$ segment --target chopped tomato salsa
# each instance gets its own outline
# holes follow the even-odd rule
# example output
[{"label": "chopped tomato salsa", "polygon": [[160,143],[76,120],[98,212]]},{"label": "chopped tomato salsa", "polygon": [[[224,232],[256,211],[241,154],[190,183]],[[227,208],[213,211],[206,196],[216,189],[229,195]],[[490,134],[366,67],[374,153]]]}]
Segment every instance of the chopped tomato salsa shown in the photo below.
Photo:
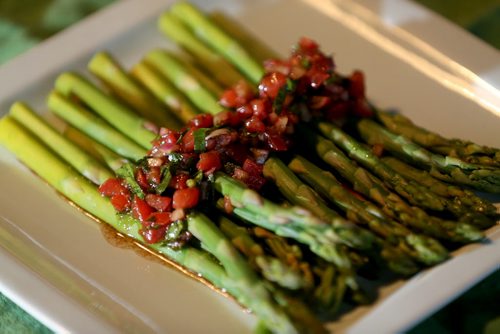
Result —
[{"label": "chopped tomato salsa", "polygon": [[[100,187],[101,194],[111,198],[112,204],[119,213],[130,213],[142,223],[141,233],[147,243],[172,241],[176,245],[189,240],[189,234],[183,228],[181,223],[188,212],[210,197],[206,193],[216,172],[222,171],[256,190],[262,189],[266,182],[263,173],[263,165],[271,153],[288,151],[294,143],[295,126],[300,122],[307,122],[314,118],[337,120],[353,115],[364,117],[372,116],[372,112],[365,98],[364,73],[355,70],[350,76],[342,76],[335,72],[333,58],[321,52],[317,43],[307,38],[301,38],[288,59],[272,59],[264,62],[265,74],[256,89],[243,80],[224,92],[220,98],[221,111],[214,115],[199,115],[190,120],[182,130],[177,131],[166,128],[160,128],[147,157],[135,163],[124,166],[117,173],[119,177],[107,180]],[[223,206],[229,213],[234,208],[226,198]]]}]

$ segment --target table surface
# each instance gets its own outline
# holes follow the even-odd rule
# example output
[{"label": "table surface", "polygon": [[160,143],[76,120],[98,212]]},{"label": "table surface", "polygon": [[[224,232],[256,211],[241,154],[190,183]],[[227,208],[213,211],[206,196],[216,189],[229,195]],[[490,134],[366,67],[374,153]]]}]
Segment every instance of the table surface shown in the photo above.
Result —
[{"label": "table surface", "polygon": [[[0,0],[0,65],[68,26],[78,21],[89,14],[113,2],[114,0],[7,0]],[[497,271],[446,306],[412,329],[410,333],[485,333],[489,334],[500,333],[500,314],[498,310],[498,300],[500,300],[500,270]],[[500,0],[415,0],[423,5],[452,21],[496,48],[500,50]],[[52,332],[0,293],[0,333],[50,333]]]}]

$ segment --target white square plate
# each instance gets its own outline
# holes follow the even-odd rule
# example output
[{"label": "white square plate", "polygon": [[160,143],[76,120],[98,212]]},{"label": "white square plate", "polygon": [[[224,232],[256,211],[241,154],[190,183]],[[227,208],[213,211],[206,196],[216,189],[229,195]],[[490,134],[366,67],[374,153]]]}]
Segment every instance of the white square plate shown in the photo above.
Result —
[{"label": "white square plate", "polygon": [[[18,163],[10,153],[0,147],[0,264],[0,291],[56,332],[130,332],[235,333],[250,332],[256,321],[231,301],[152,259],[109,242],[99,225],[68,205],[52,190]],[[411,2],[400,0],[315,1],[311,0],[235,1],[221,0],[207,2],[193,1],[206,10],[220,10],[234,17],[284,56],[301,35],[317,39],[323,49],[334,54],[339,71],[346,73],[357,67],[366,72],[368,93],[374,103],[383,108],[396,108],[420,124],[448,136],[467,138],[483,144],[500,146],[500,56],[497,51]],[[83,71],[92,54],[100,50],[109,50],[126,66],[134,65],[148,49],[169,44],[156,30],[156,17],[172,2],[168,0],[126,0],[120,1],[45,42],[0,68],[0,115],[7,113],[9,105],[16,100],[24,100],[42,112],[46,110],[44,100],[57,74],[68,69]],[[354,333],[402,331],[409,328],[500,266],[500,235],[498,226],[488,231],[489,239],[484,243],[465,247],[452,259],[407,281],[397,282],[383,289],[375,305],[364,307],[343,316],[328,327]]]}]

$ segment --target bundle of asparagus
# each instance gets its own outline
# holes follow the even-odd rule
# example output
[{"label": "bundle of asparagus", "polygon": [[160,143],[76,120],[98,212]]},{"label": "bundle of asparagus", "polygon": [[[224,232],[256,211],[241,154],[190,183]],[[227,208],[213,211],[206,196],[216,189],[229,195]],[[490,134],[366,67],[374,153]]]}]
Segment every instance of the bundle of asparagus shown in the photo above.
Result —
[{"label": "bundle of asparagus", "polygon": [[[496,208],[489,202],[455,184],[500,194],[499,151],[463,141],[445,139],[413,125],[409,120],[373,109],[366,103],[361,73],[345,77],[338,75],[310,41],[305,42],[312,54],[300,53],[301,61],[282,73],[279,68],[289,64],[284,61],[268,61],[265,69],[252,51],[266,48],[244,46],[248,38],[237,39],[222,29],[221,17],[210,19],[190,4],[178,2],[159,18],[159,28],[192,56],[193,64],[182,54],[176,55],[164,50],[152,50],[128,73],[107,52],[98,53],[89,64],[89,70],[102,81],[109,94],[74,72],[60,75],[48,100],[50,110],[73,127],[62,136],[24,104],[18,102],[0,122],[0,142],[37,174],[83,209],[229,293],[258,316],[265,328],[278,333],[325,332],[317,313],[332,315],[342,302],[358,304],[367,300],[366,292],[360,287],[360,277],[366,277],[366,267],[376,271],[387,268],[399,275],[410,275],[425,267],[447,260],[449,247],[481,240],[484,236],[481,230],[493,226],[497,217]],[[306,149],[286,153],[289,143],[269,132],[260,145],[255,160],[268,184],[259,193],[247,187],[265,182],[255,175],[249,184],[248,175],[233,161],[208,172],[202,168],[191,174],[186,171],[185,189],[204,189],[200,205],[181,206],[177,195],[177,209],[170,212],[170,204],[161,196],[172,191],[175,202],[177,191],[170,184],[183,164],[175,160],[186,151],[156,151],[169,135],[179,133],[172,145],[183,146],[190,133],[194,144],[194,159],[200,162],[214,133],[230,133],[227,118],[243,110],[256,98],[270,104],[276,119],[303,118],[300,123],[282,126],[305,140]],[[159,170],[158,178],[142,183],[138,176],[142,170]],[[243,128],[248,132],[259,128],[260,124],[251,115]],[[298,95],[305,77],[310,80],[309,95]],[[305,75],[314,66],[319,57],[323,71]],[[202,118],[204,112],[221,122],[218,127]],[[270,82],[281,82],[272,93]],[[244,102],[232,103],[230,97],[240,98]],[[197,122],[205,122],[209,127],[196,127]],[[111,197],[111,201],[99,194],[98,185],[101,192]],[[148,199],[164,200],[152,205]]]}]

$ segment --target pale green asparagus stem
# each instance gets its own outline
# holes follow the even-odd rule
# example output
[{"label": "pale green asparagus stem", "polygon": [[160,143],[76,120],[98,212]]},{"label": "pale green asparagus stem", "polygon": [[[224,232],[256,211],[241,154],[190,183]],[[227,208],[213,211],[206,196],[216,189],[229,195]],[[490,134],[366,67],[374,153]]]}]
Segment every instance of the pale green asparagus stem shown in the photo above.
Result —
[{"label": "pale green asparagus stem", "polygon": [[160,17],[158,21],[158,27],[162,32],[176,43],[186,49],[194,57],[195,61],[199,63],[218,81],[223,85],[229,87],[244,79],[235,69],[220,56],[197,39],[181,21],[169,12],[165,12]]},{"label": "pale green asparagus stem", "polygon": [[105,52],[99,52],[93,56],[88,65],[88,69],[95,75],[104,82],[105,85],[117,96],[123,101],[132,107],[144,117],[150,119],[158,125],[167,127],[173,129],[178,129],[182,126],[177,118],[167,110],[161,106],[151,94],[142,87],[131,77],[125,72],[120,64],[109,54]]},{"label": "pale green asparagus stem", "polygon": [[222,232],[232,241],[233,245],[245,255],[253,266],[259,270],[266,279],[288,289],[296,290],[304,287],[304,281],[299,271],[294,268],[290,267],[279,259],[265,252],[261,245],[254,241],[252,237],[245,228],[237,225],[225,217],[219,218],[219,225]]},{"label": "pale green asparagus stem", "polygon": [[131,75],[147,88],[155,97],[165,105],[184,123],[186,123],[198,114],[199,112],[183,95],[180,91],[173,86],[168,80],[143,61],[142,61],[131,68]]},{"label": "pale green asparagus stem", "polygon": [[217,25],[224,31],[239,43],[254,59],[255,63],[262,64],[265,60],[274,59],[278,59],[279,55],[261,40],[243,27],[240,22],[238,22],[233,18],[223,12],[213,12],[209,14],[209,16],[213,23]]},{"label": "pale green asparagus stem", "polygon": [[147,54],[144,60],[158,71],[170,81],[173,83],[176,88],[184,93],[195,106],[204,112],[215,114],[222,110],[222,108],[219,104],[215,94],[201,84],[199,78],[189,71],[184,64],[180,62],[171,55],[162,50],[153,50]]},{"label": "pale green asparagus stem", "polygon": [[112,171],[116,171],[126,163],[130,162],[130,161],[111,150],[105,146],[92,139],[88,136],[76,128],[71,126],[67,126],[63,133],[64,136],[77,145],[93,157],[109,167]]},{"label": "pale green asparagus stem", "polygon": [[120,155],[133,160],[138,160],[142,158],[147,154],[146,150],[113,128],[99,117],[73,102],[69,99],[56,92],[50,92],[47,102],[50,110],[73,126],[86,134],[92,138],[110,149]]},{"label": "pale green asparagus stem", "polygon": [[[0,143],[12,152],[17,158],[58,191],[84,210],[104,222],[109,224],[118,231],[142,243],[142,237],[139,231],[141,227],[140,222],[130,217],[120,218],[108,199],[101,196],[97,189],[97,187],[84,178],[75,170],[55,156],[52,152],[42,145],[8,115],[0,119]],[[224,288],[228,278],[223,268],[218,264],[205,252],[190,248],[183,248],[179,250],[174,250],[159,243],[145,246],[153,249],[179,264],[192,272],[197,273],[211,282],[219,288]],[[231,293],[230,289],[226,289]]]},{"label": "pale green asparagus stem", "polygon": [[302,207],[310,211],[321,220],[330,224],[339,241],[344,243],[349,246],[358,249],[370,249],[374,238],[373,234],[368,231],[363,229],[344,219],[338,214],[327,206],[323,200],[314,190],[303,183],[287,168],[285,164],[275,157],[270,157],[264,165],[263,173],[266,178],[272,179],[285,197],[292,203]]},{"label": "pale green asparagus stem", "polygon": [[224,56],[228,61],[233,63],[252,83],[257,84],[263,75],[262,67],[257,63],[254,60],[242,46],[215,25],[200,11],[191,4],[184,2],[178,2],[171,7],[171,13],[176,16],[193,31],[194,34],[208,45]]},{"label": "pale green asparagus stem", "polygon": [[156,134],[148,129],[152,124],[148,121],[138,116],[124,105],[104,93],[83,77],[74,73],[67,72],[60,75],[57,79],[55,83],[56,90],[66,96],[76,96],[108,122],[118,129],[124,134],[145,148],[149,149],[153,140],[155,139]]},{"label": "pale green asparagus stem", "polygon": [[207,217],[200,213],[191,213],[188,217],[188,227],[190,232],[198,239],[202,242],[203,246],[221,262],[236,289],[239,293],[235,295],[238,301],[250,308],[270,328],[279,333],[298,333],[294,325],[282,309],[273,302],[272,297],[262,282],[251,269],[245,260],[231,244],[231,243],[215,225]]},{"label": "pale green asparagus stem", "polygon": [[112,172],[103,166],[100,162],[88,155],[76,145],[68,141],[59,133],[47,123],[40,118],[30,107],[23,103],[17,102],[11,107],[10,112],[11,117],[20,123],[39,138],[43,142],[62,157],[67,156],[72,156],[67,162],[92,182],[99,185],[109,178],[113,176]]}]

